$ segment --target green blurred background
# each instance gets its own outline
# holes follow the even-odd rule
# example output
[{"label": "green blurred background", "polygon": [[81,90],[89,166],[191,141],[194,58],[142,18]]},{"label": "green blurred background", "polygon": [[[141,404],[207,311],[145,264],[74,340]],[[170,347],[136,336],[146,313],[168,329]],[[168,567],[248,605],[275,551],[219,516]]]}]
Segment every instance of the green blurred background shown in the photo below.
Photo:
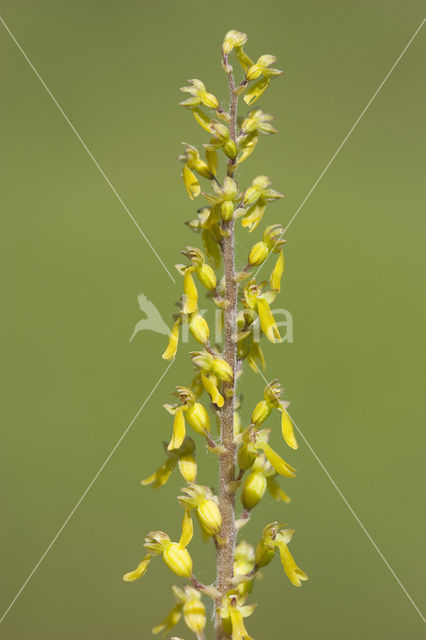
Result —
[{"label": "green blurred background", "polygon": [[[2,458],[1,607],[5,610],[164,370],[164,336],[144,331],[128,344],[133,327],[141,317],[136,294],[145,292],[167,320],[179,291],[154,256],[4,28],[0,25],[2,72],[2,211],[3,299]],[[224,102],[228,96],[218,53],[224,33],[232,27],[249,33],[249,54],[275,53],[285,72],[257,104],[275,116],[280,135],[264,138],[241,172],[241,182],[264,172],[287,197],[268,209],[266,221],[287,223],[421,21],[423,2],[371,1],[227,2],[2,0],[2,16],[169,268],[179,259],[179,249],[198,240],[183,224],[200,205],[189,203],[179,177],[181,140],[200,144],[205,137],[188,112],[178,107],[179,89],[188,77],[201,77]],[[281,305],[292,311],[295,343],[266,347],[269,380],[279,376],[287,390],[294,419],[411,595],[422,609],[423,476],[424,372],[424,188],[422,56],[425,34],[420,33],[287,233],[286,276]],[[160,493],[140,486],[140,480],[162,462],[161,440],[168,438],[172,422],[162,408],[175,384],[188,384],[192,368],[182,352],[1,625],[0,638],[146,638],[171,605],[171,575],[159,559],[140,583],[124,584],[120,577],[141,559],[144,532],[160,528],[179,536],[181,510],[174,499],[181,482],[175,475]],[[253,598],[261,605],[247,625],[255,639],[294,637],[389,639],[424,637],[422,620],[308,449],[302,442],[299,451],[285,456],[299,471],[297,480],[283,484],[294,500],[287,506],[266,499],[243,534],[254,542],[264,524],[278,518],[297,529],[291,550],[311,579],[300,590],[292,588],[277,561],[266,569]],[[212,549],[197,541],[191,545],[200,579],[213,579]],[[250,370],[243,383],[245,419],[265,384]],[[200,453],[200,482],[216,484],[215,460]],[[260,230],[250,236],[240,229],[238,243],[241,263]],[[179,626],[176,634],[189,639],[190,632]],[[277,433],[272,441],[284,451]]]}]

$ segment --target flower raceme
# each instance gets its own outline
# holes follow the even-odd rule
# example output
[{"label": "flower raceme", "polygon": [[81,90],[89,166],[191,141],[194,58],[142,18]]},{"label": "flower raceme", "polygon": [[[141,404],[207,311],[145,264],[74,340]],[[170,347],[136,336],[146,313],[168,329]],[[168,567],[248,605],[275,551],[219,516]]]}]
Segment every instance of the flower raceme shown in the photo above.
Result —
[{"label": "flower raceme", "polygon": [[[172,587],[175,604],[160,623],[152,629],[154,634],[167,634],[182,622],[198,640],[204,640],[208,620],[203,597],[214,600],[216,640],[253,640],[246,629],[246,619],[253,614],[256,605],[248,602],[261,571],[272,561],[277,551],[290,584],[299,587],[308,577],[298,566],[288,548],[295,531],[274,521],[266,526],[256,547],[244,540],[236,543],[237,536],[265,495],[269,494],[284,511],[291,500],[280,484],[295,477],[296,471],[270,443],[273,430],[265,425],[275,411],[281,414],[281,432],[285,443],[294,452],[298,447],[282,387],[276,379],[267,385],[260,400],[252,407],[248,426],[244,425],[243,400],[236,388],[248,364],[256,374],[267,363],[259,340],[266,338],[265,343],[280,343],[281,337],[271,307],[283,288],[285,228],[282,224],[269,223],[252,245],[247,257],[236,258],[236,226],[251,233],[256,231],[270,207],[283,198],[266,175],[256,175],[244,187],[237,176],[240,165],[251,157],[262,136],[277,133],[272,116],[256,106],[238,116],[238,101],[241,96],[246,105],[254,104],[282,72],[275,68],[276,56],[266,52],[252,59],[246,51],[247,34],[231,29],[225,36],[221,50],[223,67],[230,92],[229,99],[222,100],[202,79],[193,78],[182,88],[185,98],[180,104],[191,113],[205,136],[204,144],[196,146],[185,142],[179,160],[183,163],[182,180],[190,200],[203,201],[193,218],[186,223],[191,231],[200,237],[201,247],[187,245],[181,252],[187,263],[174,265],[183,280],[167,346],[161,357],[171,362],[177,355],[180,332],[188,329],[199,350],[190,351],[189,356],[195,372],[185,386],[176,386],[173,394],[177,400],[163,406],[173,418],[172,433],[164,444],[165,458],[158,468],[141,482],[158,490],[167,483],[176,468],[185,483],[177,499],[184,511],[181,536],[177,543],[162,531],[150,531],[145,538],[146,554],[136,568],[123,576],[124,582],[133,582],[145,575],[153,556],[160,556],[171,571],[185,582]],[[203,585],[195,576],[192,559],[187,548],[193,537],[192,515],[196,515],[203,537],[217,557],[217,578],[215,584]],[[218,490],[201,483],[200,457],[196,455],[196,441],[201,435],[208,450],[218,456],[220,480]],[[199,308],[199,297],[203,292],[216,308],[224,329],[224,340],[211,344],[210,327]],[[267,281],[257,281],[257,271],[269,264],[270,257],[272,266]],[[235,77],[234,60],[241,69],[241,80]],[[244,265],[241,271],[235,272],[235,263]]]}]

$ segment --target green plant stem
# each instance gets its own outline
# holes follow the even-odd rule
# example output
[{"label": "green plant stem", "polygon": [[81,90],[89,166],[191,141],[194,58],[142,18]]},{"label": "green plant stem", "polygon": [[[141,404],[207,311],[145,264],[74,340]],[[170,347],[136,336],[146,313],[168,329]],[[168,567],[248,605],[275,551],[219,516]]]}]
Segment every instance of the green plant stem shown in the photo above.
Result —
[{"label": "green plant stem", "polygon": [[[216,587],[223,596],[232,586],[234,554],[236,539],[235,514],[235,494],[232,488],[232,484],[235,480],[235,474],[237,447],[234,441],[233,427],[235,406],[236,380],[237,350],[235,339],[236,331],[237,301],[238,288],[235,277],[234,219],[223,223],[225,235],[223,243],[223,253],[226,299],[229,304],[224,312],[224,358],[234,372],[234,378],[232,382],[223,384],[224,404],[221,411],[221,443],[227,451],[219,457],[220,488],[219,495],[219,506],[222,517],[221,539],[217,555],[217,576]],[[235,90],[235,82],[232,71],[227,72],[230,95],[230,134],[232,140],[236,141],[238,96]],[[230,637],[224,630],[218,615],[216,621],[216,640],[224,640]],[[228,164],[228,175],[232,175],[235,165],[235,160],[230,160]],[[219,600],[216,604],[221,605]]]}]

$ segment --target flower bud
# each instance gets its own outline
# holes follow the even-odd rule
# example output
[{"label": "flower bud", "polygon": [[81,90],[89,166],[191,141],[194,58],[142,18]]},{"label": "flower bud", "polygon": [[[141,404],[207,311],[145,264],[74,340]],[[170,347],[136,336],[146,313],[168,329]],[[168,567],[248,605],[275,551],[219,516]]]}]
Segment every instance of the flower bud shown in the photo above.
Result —
[{"label": "flower bud", "polygon": [[272,410],[271,406],[270,406],[266,400],[263,400],[256,404],[251,417],[251,422],[256,425],[264,422],[269,416]]},{"label": "flower bud", "polygon": [[217,98],[212,94],[207,92],[203,92],[202,94],[201,92],[201,100],[204,105],[209,108],[215,109],[215,110],[219,108],[219,102]]},{"label": "flower bud", "polygon": [[234,205],[232,201],[225,201],[221,203],[221,216],[224,221],[228,221],[232,219],[234,211]]},{"label": "flower bud", "polygon": [[197,464],[192,454],[183,454],[179,459],[178,464],[179,470],[182,476],[186,482],[191,483],[195,482],[197,475]]},{"label": "flower bud", "polygon": [[262,73],[262,67],[258,64],[256,63],[250,67],[247,71],[246,76],[247,80],[254,80],[258,78]]},{"label": "flower bud", "polygon": [[243,443],[240,447],[238,451],[238,462],[240,469],[245,471],[251,467],[254,463],[256,459],[257,454],[250,446],[245,443]]},{"label": "flower bud", "polygon": [[183,607],[183,612],[185,623],[192,632],[198,636],[202,634],[206,625],[206,611],[204,605],[199,598],[195,598],[186,601]]},{"label": "flower bud", "polygon": [[263,239],[270,251],[274,251],[275,253],[279,253],[283,244],[287,241],[283,238],[284,232],[284,228],[278,224],[274,224],[276,225],[271,225],[266,228],[263,234]]},{"label": "flower bud", "polygon": [[224,199],[232,201],[235,200],[238,194],[238,190],[237,183],[230,177],[228,176],[224,178],[223,191]]},{"label": "flower bud", "polygon": [[170,539],[168,535],[161,531],[150,531],[146,536],[144,545],[147,549],[151,551],[156,555],[163,552],[170,543]]},{"label": "flower bud", "polygon": [[213,536],[219,533],[222,524],[222,520],[219,508],[215,501],[212,499],[203,499],[197,507],[197,515],[203,528],[208,535]]},{"label": "flower bud", "polygon": [[224,152],[230,159],[234,159],[237,157],[238,153],[238,149],[234,141],[233,140],[229,140],[227,141],[226,141],[223,147]]},{"label": "flower bud", "polygon": [[210,420],[207,411],[204,406],[200,403],[196,402],[191,406],[188,407],[186,411],[186,420],[194,430],[198,433],[203,434],[210,431]]},{"label": "flower bud", "polygon": [[199,314],[193,314],[190,319],[189,326],[191,332],[193,336],[196,340],[204,345],[208,343],[209,337],[209,327],[207,321]]},{"label": "flower bud", "polygon": [[267,482],[263,473],[259,472],[252,472],[245,479],[242,491],[241,500],[244,507],[249,510],[253,509],[260,501],[266,490]]},{"label": "flower bud", "polygon": [[215,373],[220,380],[228,382],[232,381],[233,377],[233,373],[232,368],[225,360],[218,358],[214,360],[212,367],[213,372]]},{"label": "flower bud", "polygon": [[255,557],[255,561],[256,567],[260,568],[265,566],[269,564],[272,560],[275,554],[275,550],[276,550],[274,546],[269,545],[263,541],[260,541],[256,548]]},{"label": "flower bud", "polygon": [[248,261],[251,266],[260,266],[265,260],[269,254],[269,249],[265,242],[261,241],[255,244],[251,249],[249,256]]},{"label": "flower bud", "polygon": [[200,352],[191,352],[190,355],[195,365],[201,369],[205,371],[209,371],[212,369],[214,358],[211,354],[206,351],[202,351]]},{"label": "flower bud", "polygon": [[226,35],[222,46],[222,50],[224,55],[229,55],[235,47],[240,47],[244,45],[247,41],[247,34],[243,33],[236,30],[229,30]]},{"label": "flower bud", "polygon": [[280,384],[278,379],[275,379],[265,387],[264,392],[264,398],[267,403],[272,407],[279,409],[281,408],[281,397],[284,393],[284,390]]},{"label": "flower bud", "polygon": [[212,121],[211,124],[211,129],[213,133],[213,135],[219,139],[221,143],[224,143],[225,141],[230,139],[230,133],[228,128],[223,124],[216,121]]},{"label": "flower bud", "polygon": [[216,276],[213,270],[210,266],[206,264],[202,264],[199,268],[196,269],[196,274],[199,280],[204,287],[210,291],[214,291],[216,289],[217,281]]},{"label": "flower bud", "polygon": [[185,578],[189,578],[192,573],[193,565],[191,557],[188,551],[177,543],[171,541],[164,550],[163,553],[163,560],[170,569],[179,576]]}]

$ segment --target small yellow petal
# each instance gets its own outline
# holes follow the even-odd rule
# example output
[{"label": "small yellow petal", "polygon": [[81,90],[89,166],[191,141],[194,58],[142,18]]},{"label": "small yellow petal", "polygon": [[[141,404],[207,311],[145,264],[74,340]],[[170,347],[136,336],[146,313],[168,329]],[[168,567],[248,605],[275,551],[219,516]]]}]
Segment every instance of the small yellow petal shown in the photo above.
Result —
[{"label": "small yellow petal", "polygon": [[222,407],[224,403],[224,398],[220,393],[215,383],[213,382],[211,377],[207,377],[205,374],[201,373],[201,377],[204,388],[211,397],[213,403],[217,405],[218,407]]},{"label": "small yellow petal", "polygon": [[195,458],[190,454],[185,454],[180,457],[178,464],[180,473],[184,479],[187,483],[193,483],[196,481],[197,471],[197,464]]},{"label": "small yellow petal", "polygon": [[209,336],[209,327],[207,322],[204,317],[196,313],[191,315],[191,318],[189,322],[189,328],[194,338],[199,342],[204,345],[208,344]]},{"label": "small yellow petal", "polygon": [[206,431],[210,433],[210,419],[206,409],[201,403],[196,402],[191,406],[187,408],[186,415],[186,419],[192,428],[198,433],[204,435]]},{"label": "small yellow petal", "polygon": [[293,449],[298,449],[298,444],[294,434],[293,428],[293,424],[288,414],[283,407],[281,410],[281,421],[282,433],[284,441]]},{"label": "small yellow petal", "polygon": [[192,111],[195,118],[202,128],[204,128],[207,132],[212,133],[211,126],[211,119],[201,110],[202,109],[196,108],[192,110]]},{"label": "small yellow petal", "polygon": [[298,587],[301,586],[302,581],[308,580],[308,576],[298,567],[286,544],[280,542],[279,547],[279,551],[281,560],[284,570],[290,581],[293,585]]},{"label": "small yellow petal", "polygon": [[271,448],[269,444],[265,443],[260,443],[256,446],[263,450],[268,460],[276,472],[281,475],[286,477],[293,478],[296,474],[296,470],[287,463]]},{"label": "small yellow petal", "polygon": [[182,444],[186,434],[185,421],[183,413],[183,407],[178,407],[175,414],[173,426],[173,434],[170,442],[167,448],[169,450],[178,449]]},{"label": "small yellow petal", "polygon": [[270,82],[268,78],[263,77],[252,85],[246,92],[244,96],[244,100],[247,105],[251,105],[258,99],[259,99],[264,92],[267,88]]},{"label": "small yellow petal", "polygon": [[236,608],[230,607],[230,615],[232,627],[232,640],[253,640],[248,634],[243,621],[243,617],[240,611]]},{"label": "small yellow petal", "polygon": [[131,582],[138,579],[144,575],[147,569],[150,562],[151,556],[149,553],[140,563],[136,569],[132,571],[127,573],[123,576],[123,580],[127,582]]},{"label": "small yellow petal", "polygon": [[267,487],[269,492],[274,499],[278,501],[282,501],[286,503],[290,503],[291,499],[281,488],[278,483],[275,477],[267,477]]},{"label": "small yellow petal", "polygon": [[281,287],[281,281],[284,270],[285,263],[284,260],[284,255],[281,250],[278,257],[271,275],[270,280],[271,289],[275,290],[279,292]]},{"label": "small yellow petal", "polygon": [[184,298],[183,313],[188,315],[193,313],[197,310],[198,294],[194,280],[191,272],[192,268],[185,270],[183,287],[184,289]]},{"label": "small yellow petal", "polygon": [[261,500],[265,492],[267,485],[267,481],[264,474],[259,472],[251,472],[245,479],[241,495],[241,501],[244,507],[249,510],[253,509]]},{"label": "small yellow petal", "polygon": [[184,548],[189,544],[192,539],[193,535],[193,522],[188,510],[185,511],[182,523],[182,532],[180,540],[179,545]]},{"label": "small yellow petal", "polygon": [[222,520],[219,508],[215,501],[209,499],[205,499],[197,506],[197,515],[202,526],[207,534],[211,536],[218,534],[222,524]]},{"label": "small yellow petal", "polygon": [[170,333],[168,346],[162,355],[162,358],[166,360],[170,360],[174,358],[176,354],[178,345],[179,337],[179,327],[181,322],[181,318],[179,317],[174,324]]},{"label": "small yellow petal", "polygon": [[188,194],[191,199],[193,199],[199,195],[201,191],[201,188],[198,180],[194,173],[184,164],[182,175],[185,186]]},{"label": "small yellow petal", "polygon": [[261,327],[268,340],[273,343],[281,342],[281,337],[279,333],[278,328],[270,308],[269,304],[266,299],[262,298],[257,298],[257,306]]},{"label": "small yellow petal", "polygon": [[152,475],[145,479],[140,482],[144,486],[152,484],[152,488],[157,488],[162,486],[166,483],[170,476],[172,472],[175,461],[171,459],[169,459],[158,468]]},{"label": "small yellow petal", "polygon": [[178,602],[172,609],[160,624],[156,626],[152,629],[152,634],[156,635],[162,632],[166,632],[172,629],[179,621],[182,615],[182,604]]}]

